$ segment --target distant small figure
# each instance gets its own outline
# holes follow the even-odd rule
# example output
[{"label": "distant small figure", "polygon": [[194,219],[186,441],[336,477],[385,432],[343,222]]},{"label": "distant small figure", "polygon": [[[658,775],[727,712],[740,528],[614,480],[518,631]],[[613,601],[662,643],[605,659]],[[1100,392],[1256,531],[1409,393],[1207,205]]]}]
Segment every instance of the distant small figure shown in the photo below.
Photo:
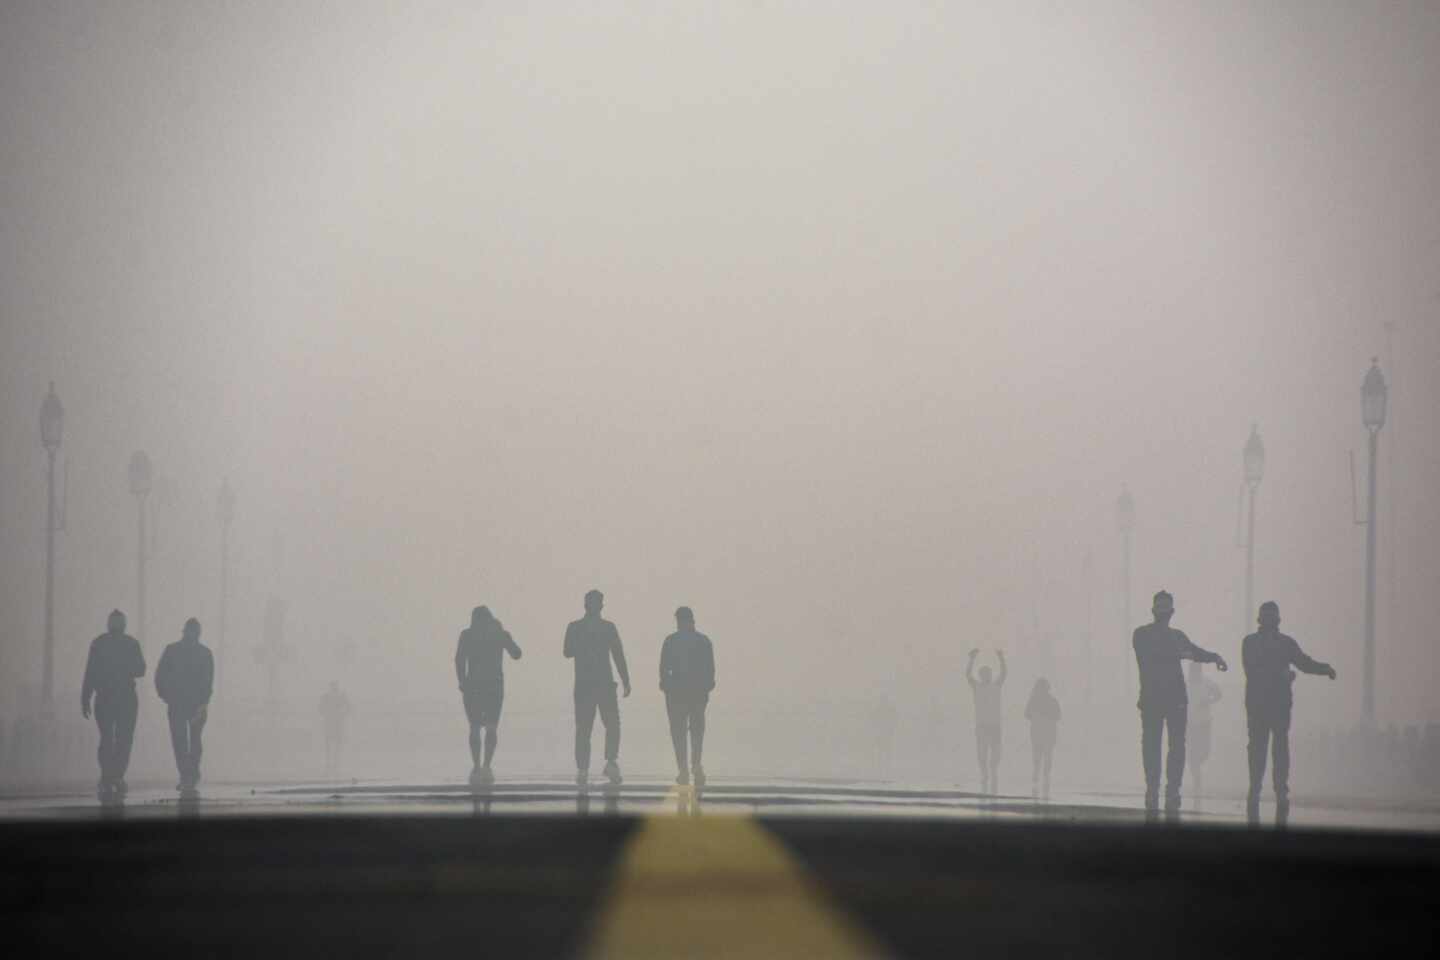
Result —
[{"label": "distant small figure", "polygon": [[1033,688],[1025,709],[1025,715],[1030,724],[1032,751],[1032,795],[1049,800],[1053,754],[1057,738],[1061,709],[1059,702],[1052,694],[1048,680],[1044,678],[1038,678]]},{"label": "distant small figure", "polygon": [[603,594],[596,588],[584,595],[585,617],[568,624],[563,645],[564,656],[574,660],[575,677],[574,694],[576,728],[575,751],[578,785],[587,783],[591,749],[591,736],[597,710],[605,727],[605,774],[613,785],[623,782],[618,761],[621,728],[615,679],[611,669],[612,658],[619,673],[625,698],[630,696],[631,684],[622,643],[615,625],[600,616],[604,601]]},{"label": "distant small figure", "polygon": [[1223,657],[1195,646],[1183,632],[1169,626],[1175,610],[1172,595],[1163,590],[1154,595],[1152,606],[1153,622],[1135,629],[1132,640],[1140,676],[1139,708],[1142,724],[1142,759],[1146,783],[1145,803],[1147,815],[1157,814],[1161,769],[1161,731],[1168,733],[1168,751],[1165,765],[1166,787],[1165,811],[1168,817],[1178,816],[1185,763],[1186,731],[1188,715],[1188,702],[1180,660],[1185,659],[1213,663],[1223,672],[1229,669]]},{"label": "distant small figure", "polygon": [[455,657],[455,668],[470,728],[469,741],[473,764],[471,776],[472,783],[493,783],[492,761],[498,740],[498,729],[504,696],[503,662],[505,652],[518,661],[523,652],[487,607],[482,605],[473,609],[470,626],[460,634]]},{"label": "distant small figure", "polygon": [[[681,606],[675,612],[677,630],[666,638],[662,646],[659,669],[659,684],[666,697],[666,705],[678,773],[676,784],[689,785],[692,773],[695,787],[702,787],[705,783],[702,755],[705,727],[705,715],[709,694],[715,687],[713,647],[709,638],[695,629],[694,615],[689,607]],[[689,761],[687,765],[687,734],[689,743]]]},{"label": "distant small figure", "polygon": [[1292,666],[1304,673],[1337,678],[1333,666],[1313,660],[1304,653],[1293,638],[1279,632],[1280,612],[1277,602],[1267,600],[1259,609],[1259,631],[1244,638],[1242,645],[1242,660],[1246,676],[1245,696],[1248,734],[1249,784],[1247,815],[1250,824],[1258,823],[1260,795],[1265,774],[1267,745],[1273,749],[1273,787],[1276,799],[1276,822],[1282,825],[1287,821],[1289,808],[1289,732],[1293,700],[1292,685],[1295,674],[1290,670]]},{"label": "distant small figure", "polygon": [[975,663],[979,653],[978,647],[970,652],[966,672],[966,680],[972,690],[976,716],[975,724],[978,756],[982,779],[981,794],[998,794],[998,768],[1001,754],[1002,734],[1002,715],[1001,698],[1002,688],[1008,674],[1004,650],[996,650],[999,666],[999,675],[992,680],[992,672],[989,666],[981,666],[978,684],[975,678]]},{"label": "distant small figure", "polygon": [[333,776],[338,773],[344,739],[345,725],[351,710],[350,702],[336,681],[331,680],[328,690],[320,697],[319,710],[324,726],[325,769],[328,775]]},{"label": "distant small figure", "polygon": [[200,776],[200,763],[202,751],[202,734],[208,715],[208,704],[213,693],[214,663],[211,651],[200,642],[201,626],[197,619],[189,618],[184,625],[181,640],[168,645],[163,652],[154,677],[157,694],[167,704],[169,724],[176,763],[180,778],[177,789],[183,796],[192,795],[196,792]]},{"label": "distant small figure", "polygon": [[128,768],[138,710],[135,680],[145,675],[146,664],[139,644],[135,638],[125,633],[126,617],[116,609],[109,615],[106,632],[92,640],[82,685],[82,715],[88,719],[91,715],[91,703],[93,698],[95,720],[101,736],[97,753],[101,774],[97,794],[102,803],[123,799],[127,790],[124,778]]},{"label": "distant small figure", "polygon": [[1188,672],[1187,689],[1191,715],[1188,720],[1186,755],[1197,798],[1203,797],[1203,770],[1212,752],[1213,730],[1213,705],[1223,699],[1219,684],[1203,675],[1203,664],[1197,661],[1191,661]]}]

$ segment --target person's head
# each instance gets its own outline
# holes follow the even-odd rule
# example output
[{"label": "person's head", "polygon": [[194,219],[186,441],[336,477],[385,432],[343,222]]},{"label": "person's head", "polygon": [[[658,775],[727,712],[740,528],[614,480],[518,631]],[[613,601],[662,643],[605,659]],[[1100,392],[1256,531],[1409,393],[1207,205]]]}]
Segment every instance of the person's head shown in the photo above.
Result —
[{"label": "person's head", "polygon": [[197,642],[201,635],[201,625],[198,619],[191,617],[185,622],[182,633],[182,640],[189,642]]},{"label": "person's head", "polygon": [[587,615],[598,615],[603,608],[604,598],[603,593],[597,589],[592,589],[585,594],[584,601],[585,610]]},{"label": "person's head", "polygon": [[127,623],[125,615],[117,609],[110,612],[107,622],[107,631],[114,634],[124,633]]},{"label": "person's head", "polygon": [[487,606],[481,605],[474,608],[472,611],[471,623],[472,627],[477,627],[486,623],[492,619],[492,615]]},{"label": "person's head", "polygon": [[1050,691],[1050,687],[1048,679],[1041,677],[1036,680],[1032,695],[1047,696]]},{"label": "person's head", "polygon": [[1271,631],[1277,630],[1281,621],[1279,608],[1277,603],[1273,601],[1266,601],[1259,607],[1258,622],[1262,630]]},{"label": "person's head", "polygon": [[678,629],[683,630],[693,630],[695,623],[693,611],[687,606],[680,606],[675,612],[675,617]]},{"label": "person's head", "polygon": [[1156,623],[1168,624],[1174,613],[1174,601],[1172,595],[1165,590],[1161,590],[1153,596],[1152,611]]},{"label": "person's head", "polygon": [[981,683],[987,684],[991,682],[992,674],[992,669],[988,666],[982,666],[978,671]]}]

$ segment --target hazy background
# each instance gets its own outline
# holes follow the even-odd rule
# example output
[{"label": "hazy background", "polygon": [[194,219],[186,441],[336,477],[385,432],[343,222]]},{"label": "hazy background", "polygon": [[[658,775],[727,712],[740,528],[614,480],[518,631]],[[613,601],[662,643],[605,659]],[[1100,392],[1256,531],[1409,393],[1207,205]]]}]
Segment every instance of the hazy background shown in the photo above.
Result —
[{"label": "hazy background", "polygon": [[[528,654],[510,667],[500,769],[570,770],[570,669],[559,644],[586,588],[603,588],[636,676],[621,760],[662,772],[668,760],[656,660],[675,605],[689,603],[718,650],[709,766],[745,769],[972,779],[975,765],[963,658],[974,645],[1011,651],[1009,757],[1020,776],[1025,695],[1044,671],[1066,708],[1070,743],[1115,731],[1103,754],[1139,780],[1128,633],[1162,586],[1177,595],[1176,625],[1233,660],[1216,734],[1239,736],[1243,552],[1234,546],[1241,446],[1256,421],[1269,452],[1258,504],[1256,594],[1281,603],[1286,629],[1341,679],[1298,681],[1297,724],[1353,725],[1360,706],[1363,528],[1352,525],[1347,450],[1365,467],[1358,385],[1376,354],[1394,388],[1382,446],[1377,715],[1382,724],[1440,720],[1435,598],[1440,595],[1440,7],[1433,3],[704,4],[7,3],[0,21],[0,712],[14,718],[37,701],[43,616],[44,458],[36,418],[49,379],[64,400],[68,511],[58,548],[57,704],[73,714],[85,649],[115,605],[135,616],[135,507],[124,478],[130,452],[144,448],[157,464],[147,655],[152,665],[191,614],[218,636],[218,484],[228,477],[238,495],[225,691],[258,710],[266,681],[252,654],[268,596],[286,597],[295,656],[278,686],[291,728],[314,735],[316,698],[338,676],[364,716],[420,716],[447,740],[407,744],[439,776],[469,769],[450,657],[471,605],[489,603]],[[319,742],[273,751],[215,712],[206,763],[314,769]],[[1132,623],[1123,622],[1114,500],[1126,482],[1137,502]],[[140,736],[152,770],[166,770],[163,713],[145,679]],[[1092,708],[1082,711],[1089,639]]]}]

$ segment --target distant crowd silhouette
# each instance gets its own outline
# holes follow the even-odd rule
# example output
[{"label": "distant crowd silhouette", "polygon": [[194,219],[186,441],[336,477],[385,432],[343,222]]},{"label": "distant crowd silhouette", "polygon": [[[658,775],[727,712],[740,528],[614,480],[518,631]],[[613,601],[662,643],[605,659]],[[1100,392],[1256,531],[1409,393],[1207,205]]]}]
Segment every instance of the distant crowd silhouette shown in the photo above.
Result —
[{"label": "distant crowd silhouette", "polygon": [[[1219,687],[1200,673],[1203,663],[1228,671],[1225,657],[1194,645],[1184,632],[1171,626],[1175,611],[1174,597],[1163,589],[1152,597],[1152,622],[1136,627],[1131,638],[1140,680],[1138,701],[1145,812],[1152,819],[1163,809],[1168,819],[1178,816],[1187,755],[1197,787],[1210,752],[1213,706],[1221,700]],[[1306,655],[1293,638],[1280,632],[1279,604],[1267,600],[1258,608],[1258,630],[1242,639],[1249,776],[1246,810],[1251,823],[1257,822],[1267,762],[1271,772],[1278,824],[1285,824],[1289,815],[1290,729],[1296,671],[1335,678],[1335,669]],[[594,588],[584,596],[584,615],[566,626],[561,653],[574,663],[575,782],[583,789],[589,781],[593,727],[597,713],[605,729],[603,774],[612,787],[624,783],[619,763],[621,732],[619,699],[631,695],[631,677],[617,626],[603,617],[604,593]],[[82,687],[82,713],[99,727],[99,797],[102,802],[123,801],[138,709],[135,681],[145,675],[146,663],[138,641],[127,633],[124,613],[111,612],[106,631],[91,642]],[[710,638],[696,630],[694,611],[683,605],[674,611],[676,630],[661,643],[659,673],[680,787],[702,788],[707,780],[702,761],[709,697],[715,686],[715,654]],[[504,660],[522,658],[521,648],[488,606],[474,607],[469,625],[459,633],[453,666],[468,724],[472,787],[483,788],[494,782],[493,766],[504,699]],[[201,624],[193,617],[185,622],[180,640],[166,646],[154,675],[156,692],[166,705],[182,799],[197,796],[204,729],[214,685],[214,658],[201,639]],[[980,649],[971,649],[964,672],[974,702],[976,747],[982,795],[997,795],[1002,744],[1003,690],[1009,672],[1004,650],[996,650],[998,673],[985,664],[975,671]],[[1045,677],[1037,678],[1024,708],[1032,745],[1032,795],[1050,797],[1052,761],[1063,710]],[[334,682],[321,698],[327,774],[337,770],[350,701]],[[1192,661],[1188,682],[1180,661]]]}]

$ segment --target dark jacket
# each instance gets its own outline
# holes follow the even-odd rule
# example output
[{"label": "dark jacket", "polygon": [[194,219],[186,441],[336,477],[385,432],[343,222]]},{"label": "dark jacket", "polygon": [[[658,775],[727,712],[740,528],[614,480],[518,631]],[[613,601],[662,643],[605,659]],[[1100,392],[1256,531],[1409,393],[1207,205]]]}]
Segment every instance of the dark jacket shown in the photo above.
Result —
[{"label": "dark jacket", "polygon": [[95,638],[90,647],[82,687],[82,702],[89,704],[92,694],[101,699],[119,695],[134,695],[134,680],[145,675],[146,665],[138,640],[128,634],[107,632]]},{"label": "dark jacket", "polygon": [[214,663],[210,649],[198,641],[180,640],[167,645],[158,664],[154,678],[157,694],[168,705],[181,711],[192,711],[208,704],[213,692]]},{"label": "dark jacket", "polygon": [[1151,622],[1134,630],[1132,641],[1139,669],[1140,683],[1139,705],[1141,709],[1187,703],[1186,685],[1180,662],[1183,658],[1212,664],[1219,659],[1218,655],[1195,646],[1181,630]]},{"label": "dark jacket", "polygon": [[587,616],[569,624],[566,630],[563,647],[564,656],[575,660],[575,689],[587,691],[604,686],[614,686],[614,677],[611,668],[612,656],[624,686],[629,689],[630,681],[623,647],[615,624],[600,617]]},{"label": "dark jacket", "polygon": [[1307,656],[1292,637],[1279,632],[1271,633],[1258,632],[1245,637],[1242,643],[1242,659],[1246,677],[1245,697],[1247,710],[1278,709],[1288,712],[1293,703],[1291,666],[1307,674],[1328,675],[1330,667]]},{"label": "dark jacket", "polygon": [[522,653],[510,633],[494,620],[464,629],[459,637],[455,659],[457,678],[461,690],[488,690],[503,685],[503,661],[505,652],[518,659]]},{"label": "dark jacket", "polygon": [[708,636],[693,630],[685,630],[670,634],[663,642],[659,668],[660,688],[668,694],[690,695],[707,694],[715,687],[713,647]]}]

